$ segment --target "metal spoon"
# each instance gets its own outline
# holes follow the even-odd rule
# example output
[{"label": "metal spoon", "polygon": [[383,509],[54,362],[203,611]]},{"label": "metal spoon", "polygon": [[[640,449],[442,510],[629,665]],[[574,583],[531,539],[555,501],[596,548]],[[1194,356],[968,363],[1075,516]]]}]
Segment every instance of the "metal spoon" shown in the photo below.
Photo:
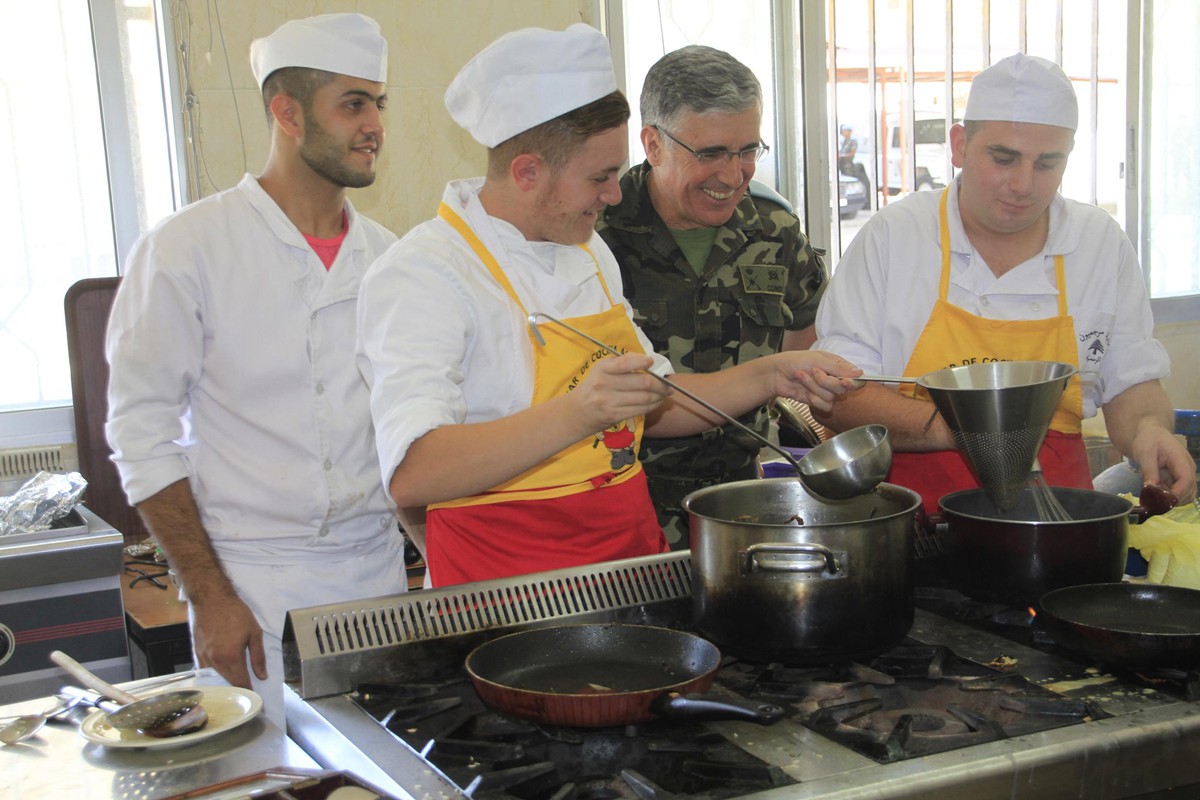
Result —
[{"label": "metal spoon", "polygon": [[[832,465],[818,466],[807,460],[810,456],[805,456],[798,460],[785,449],[769,440],[734,417],[668,379],[653,372],[647,372],[659,381],[682,394],[752,437],[762,445],[776,452],[794,468],[798,479],[811,494],[827,499],[844,499],[869,492],[879,483],[878,479],[870,485],[842,486],[843,494],[833,497],[826,496],[809,484],[808,473],[828,470]],[[541,318],[571,331],[617,357],[623,355],[612,347],[571,325],[547,314],[535,311],[528,316],[527,321],[539,344],[545,345],[545,341],[538,327],[537,319]],[[801,464],[808,464],[807,468]]]},{"label": "metal spoon", "polygon": [[54,705],[38,714],[18,716],[0,727],[0,744],[11,745],[29,738],[38,732],[49,718],[56,716],[74,705],[78,701],[60,697]]},{"label": "metal spoon", "polygon": [[199,705],[203,697],[202,691],[188,690],[167,692],[144,698],[140,698],[114,686],[92,673],[72,658],[61,651],[53,651],[50,655],[51,660],[85,685],[121,704],[121,708],[109,712],[106,720],[112,727],[122,730],[146,730],[168,723]]}]

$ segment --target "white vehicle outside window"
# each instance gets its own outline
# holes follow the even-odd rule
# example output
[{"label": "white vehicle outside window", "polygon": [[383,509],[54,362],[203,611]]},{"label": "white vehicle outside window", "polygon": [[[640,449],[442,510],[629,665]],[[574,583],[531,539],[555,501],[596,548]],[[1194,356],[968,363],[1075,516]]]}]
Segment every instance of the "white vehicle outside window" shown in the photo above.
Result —
[{"label": "white vehicle outside window", "polygon": [[918,112],[914,123],[912,135],[908,136],[897,115],[889,115],[888,138],[889,146],[886,156],[886,172],[881,165],[880,174],[887,174],[886,188],[889,194],[896,194],[902,191],[921,191],[944,188],[951,177],[950,150],[945,116],[934,112]]},{"label": "white vehicle outside window", "polygon": [[[945,115],[935,111],[917,111],[911,136],[907,131],[899,114],[888,114],[886,140],[888,147],[873,158],[873,137],[863,135],[856,137],[858,148],[853,162],[864,166],[869,175],[880,175],[880,189],[892,197],[903,192],[932,190],[945,187],[953,175]],[[852,134],[870,129],[865,125],[850,125]]]}]

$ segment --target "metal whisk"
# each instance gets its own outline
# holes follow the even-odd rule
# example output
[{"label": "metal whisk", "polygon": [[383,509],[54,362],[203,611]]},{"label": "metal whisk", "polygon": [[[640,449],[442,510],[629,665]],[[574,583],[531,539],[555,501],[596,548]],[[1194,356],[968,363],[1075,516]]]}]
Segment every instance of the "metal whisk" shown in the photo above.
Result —
[{"label": "metal whisk", "polygon": [[1035,456],[1031,472],[1026,481],[1033,498],[1037,515],[1039,521],[1054,522],[1070,522],[1072,518],[1059,501],[1051,488],[1046,482],[1038,460]]}]

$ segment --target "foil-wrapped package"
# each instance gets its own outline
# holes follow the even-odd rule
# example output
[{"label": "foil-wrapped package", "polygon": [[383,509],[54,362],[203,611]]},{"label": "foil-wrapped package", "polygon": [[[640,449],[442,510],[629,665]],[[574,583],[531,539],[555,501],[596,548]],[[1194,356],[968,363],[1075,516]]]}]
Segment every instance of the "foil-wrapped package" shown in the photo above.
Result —
[{"label": "foil-wrapped package", "polygon": [[87,481],[77,472],[63,474],[41,471],[25,483],[15,494],[0,498],[0,536],[36,532],[50,529],[54,522],[72,511],[87,485]]}]

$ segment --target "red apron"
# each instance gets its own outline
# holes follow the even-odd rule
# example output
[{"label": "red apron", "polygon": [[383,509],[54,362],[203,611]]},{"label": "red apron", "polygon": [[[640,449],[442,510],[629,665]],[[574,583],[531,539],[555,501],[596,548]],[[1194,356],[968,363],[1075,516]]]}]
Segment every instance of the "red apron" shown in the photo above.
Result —
[{"label": "red apron", "polygon": [[[1068,314],[1063,256],[1055,256],[1055,272],[1058,291],[1058,315],[1047,319],[1022,321],[992,320],[977,316],[947,302],[951,271],[949,229],[947,211],[949,188],[942,193],[939,211],[942,258],[939,297],[904,370],[904,376],[918,377],[943,368],[993,360],[1033,360],[1061,362],[1079,366],[1073,319]],[[1069,382],[1038,456],[1046,480],[1050,485],[1092,489],[1090,470],[1081,433],[1082,395],[1080,378],[1077,374]],[[895,453],[889,481],[914,490],[922,496],[927,512],[937,511],[939,499],[947,493],[978,487],[979,483],[959,450]],[[904,386],[903,393],[928,399],[921,390]]]},{"label": "red apron", "polygon": [[[665,552],[669,549],[657,520],[637,453],[642,434],[643,418],[630,419],[569,446],[541,464],[481,494],[430,505],[427,512],[426,545],[432,586],[443,586]],[[540,327],[544,346],[529,331],[535,370],[531,406],[572,391],[586,375],[591,365],[610,354],[567,329],[549,323]],[[597,265],[597,272],[612,307],[602,312],[564,321],[622,352],[644,352],[622,304],[614,303]],[[460,216],[443,202],[438,213],[459,232],[524,315],[529,314],[495,258]]]}]

